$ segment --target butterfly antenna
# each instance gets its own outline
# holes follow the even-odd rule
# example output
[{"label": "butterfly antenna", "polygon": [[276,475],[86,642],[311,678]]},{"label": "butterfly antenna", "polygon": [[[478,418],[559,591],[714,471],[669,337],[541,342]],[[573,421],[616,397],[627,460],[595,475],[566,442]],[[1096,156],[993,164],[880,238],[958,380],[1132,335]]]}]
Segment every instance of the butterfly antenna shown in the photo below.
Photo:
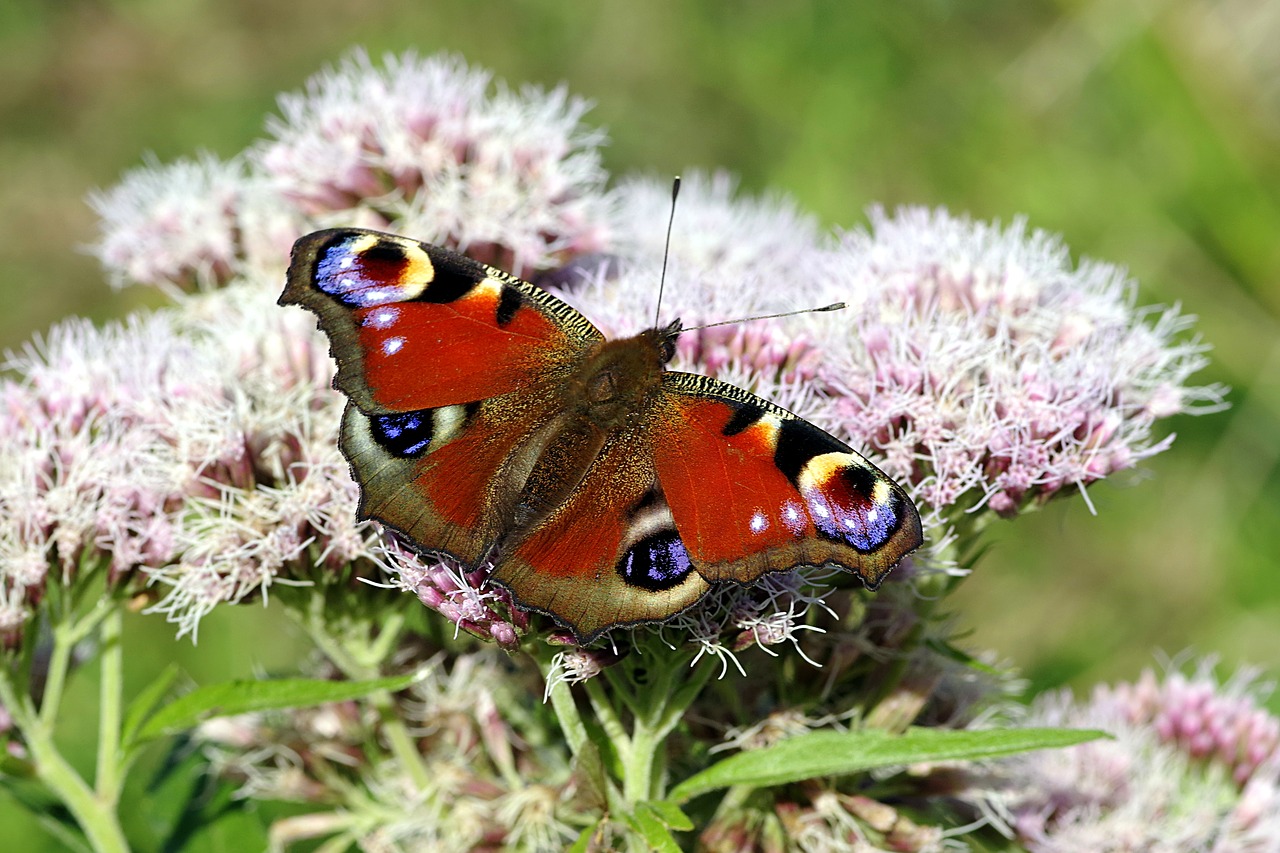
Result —
[{"label": "butterfly antenna", "polygon": [[654,329],[659,326],[661,304],[665,283],[665,275],[667,268],[674,215],[677,199],[681,184],[681,177],[678,175],[673,178],[671,207],[665,243],[658,298],[655,313]]},{"label": "butterfly antenna", "polygon": [[691,327],[683,331],[689,331],[727,325],[750,322],[758,320],[779,318],[809,313],[815,313],[841,310],[847,307],[846,303],[840,302],[825,306],[765,315],[759,315],[732,320],[720,321],[703,325]]}]

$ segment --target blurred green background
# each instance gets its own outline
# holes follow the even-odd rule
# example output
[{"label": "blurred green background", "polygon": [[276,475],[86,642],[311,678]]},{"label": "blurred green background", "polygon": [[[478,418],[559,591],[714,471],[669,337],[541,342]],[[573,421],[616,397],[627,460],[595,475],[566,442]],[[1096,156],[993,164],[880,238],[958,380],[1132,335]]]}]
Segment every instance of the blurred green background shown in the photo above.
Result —
[{"label": "blurred green background", "polygon": [[[604,156],[611,172],[727,168],[751,191],[776,187],[832,225],[856,226],[870,203],[942,205],[986,220],[1027,215],[1032,225],[1061,233],[1075,253],[1124,264],[1141,283],[1143,302],[1182,303],[1213,347],[1213,364],[1198,380],[1232,385],[1230,412],[1170,422],[1179,435],[1172,451],[1091,491],[1097,518],[1075,499],[994,530],[995,547],[953,603],[974,645],[1022,666],[1036,688],[1132,677],[1158,653],[1220,654],[1225,664],[1253,663],[1280,675],[1280,144],[1280,5],[1253,0],[1038,0],[893,2],[574,2],[258,0],[4,0],[0,19],[0,348],[14,348],[69,313],[106,319],[159,299],[148,290],[113,293],[83,248],[96,234],[85,192],[110,185],[151,151],[163,162],[204,149],[228,157],[259,137],[275,97],[358,44],[372,52],[454,50],[511,82],[559,83],[598,103],[590,117],[612,134]],[[272,613],[243,608],[208,621],[194,650],[157,619],[133,619],[135,685],[161,660],[174,656],[199,680],[282,666],[289,656]]]}]

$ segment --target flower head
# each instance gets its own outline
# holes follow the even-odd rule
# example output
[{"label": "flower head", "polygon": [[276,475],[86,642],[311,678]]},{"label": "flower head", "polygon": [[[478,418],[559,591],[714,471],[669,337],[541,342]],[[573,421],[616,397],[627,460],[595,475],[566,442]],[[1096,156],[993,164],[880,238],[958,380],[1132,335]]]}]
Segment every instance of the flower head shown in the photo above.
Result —
[{"label": "flower head", "polygon": [[515,650],[529,625],[528,613],[514,606],[508,592],[485,582],[491,565],[469,570],[448,558],[421,556],[406,546],[392,534],[388,533],[383,535],[386,559],[381,563],[399,586],[417,595],[422,603],[441,614],[458,629],[484,639],[491,639],[504,649]]},{"label": "flower head", "polygon": [[1088,702],[1077,702],[1065,693],[1043,695],[1032,707],[1026,724],[1104,729],[1115,737],[1064,749],[1040,751],[1003,762],[996,768],[1000,784],[978,796],[1033,851],[1186,851],[1278,850],[1280,845],[1280,756],[1276,744],[1277,719],[1260,708],[1253,674],[1245,671],[1223,684],[1212,678],[1212,662],[1204,662],[1191,677],[1174,672],[1161,680],[1148,671],[1136,683],[1097,688]]},{"label": "flower head", "polygon": [[1190,387],[1186,380],[1205,364],[1203,345],[1184,336],[1192,320],[1173,309],[1155,310],[1136,307],[1133,284],[1117,267],[1089,261],[1073,268],[1065,245],[1046,232],[1029,232],[1021,220],[1006,229],[921,209],[905,209],[892,218],[874,209],[871,231],[845,234],[835,252],[827,282],[831,295],[850,303],[851,311],[810,318],[828,344],[820,374],[833,395],[832,421],[858,445],[879,449],[891,473],[915,485],[917,497],[932,509],[971,508],[984,504],[1005,517],[1060,493],[1075,491],[1167,448],[1170,439],[1153,440],[1154,422],[1179,412],[1211,410],[1221,405],[1221,387]]},{"label": "flower head", "polygon": [[460,57],[445,54],[421,58],[412,53],[388,57],[379,68],[358,51],[335,67],[310,79],[305,91],[280,98],[281,117],[268,124],[272,139],[254,152],[255,167],[273,179],[279,191],[317,221],[396,228],[425,241],[453,247],[522,275],[544,266],[557,253],[575,254],[601,247],[606,209],[598,150],[603,134],[580,123],[589,105],[560,88],[549,91],[528,87],[516,92],[502,85],[492,86],[489,72],[469,67]]},{"label": "flower head", "polygon": [[[97,201],[105,221],[100,253],[124,278],[177,284],[209,274],[237,297],[186,303],[176,317],[207,317],[190,325],[195,355],[178,352],[175,363],[194,362],[191,394],[144,393],[159,420],[163,462],[141,468],[164,471],[170,489],[151,503],[164,511],[129,522],[169,550],[148,576],[170,590],[157,606],[186,626],[209,607],[265,587],[318,544],[326,559],[368,554],[369,531],[336,518],[354,499],[353,486],[330,445],[341,403],[329,390],[323,345],[314,336],[251,316],[278,287],[281,251],[257,253],[245,245],[248,216],[269,196],[284,212],[285,231],[339,223],[389,228],[457,248],[520,274],[576,263],[606,246],[613,255],[575,287],[572,301],[608,334],[631,334],[652,322],[670,196],[665,181],[631,180],[606,193],[598,151],[603,136],[582,124],[587,104],[562,90],[510,89],[454,56],[391,56],[378,64],[358,52],[280,100],[281,116],[269,122],[270,139],[229,164],[207,159],[139,172]],[[1167,446],[1151,436],[1156,419],[1219,399],[1219,389],[1191,389],[1186,380],[1203,362],[1202,348],[1184,338],[1185,317],[1136,309],[1130,281],[1106,264],[1072,266],[1060,241],[1017,224],[1006,229],[919,210],[873,215],[872,230],[831,241],[786,197],[740,195],[729,176],[687,176],[673,236],[664,318],[680,315],[689,326],[845,301],[847,310],[691,330],[681,338],[674,366],[717,376],[766,397],[844,438],[909,488],[924,510],[928,548],[897,571],[899,578],[923,564],[954,568],[958,514],[986,507],[1005,516],[1057,494],[1076,491]],[[811,572],[726,592],[677,622],[726,662],[747,646],[794,642],[820,596],[804,580]],[[487,569],[410,560],[399,579],[462,629],[514,646],[523,631],[522,614],[486,582]]]},{"label": "flower head", "polygon": [[128,174],[116,187],[91,195],[90,202],[100,218],[100,238],[93,248],[114,286],[141,284],[155,286],[172,293],[221,286],[251,267],[280,271],[302,219],[240,157],[226,162],[207,154],[165,165],[152,161]]}]

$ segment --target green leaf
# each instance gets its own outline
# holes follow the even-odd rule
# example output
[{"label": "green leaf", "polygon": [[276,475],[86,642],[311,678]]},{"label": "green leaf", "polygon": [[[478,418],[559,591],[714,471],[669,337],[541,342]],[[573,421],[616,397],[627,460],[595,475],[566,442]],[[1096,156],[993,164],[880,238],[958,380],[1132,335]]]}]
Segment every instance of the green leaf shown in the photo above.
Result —
[{"label": "green leaf", "polygon": [[881,767],[928,762],[973,760],[997,757],[1038,749],[1068,746],[1108,736],[1102,731],[1043,728],[990,730],[955,730],[915,727],[900,736],[877,730],[847,732],[817,731],[785,740],[771,747],[740,753],[721,761],[685,780],[671,791],[670,798],[681,802],[715,789],[738,785],[756,787],[786,784],[817,777],[851,774]]},{"label": "green leaf", "polygon": [[636,811],[626,819],[628,824],[642,835],[651,850],[658,851],[662,853],[681,853],[681,848],[660,816],[651,808],[649,803],[640,802],[637,806]]},{"label": "green leaf", "polygon": [[568,848],[567,853],[586,853],[590,848],[591,841],[602,825],[598,823],[584,828],[572,846]]},{"label": "green leaf", "polygon": [[171,663],[137,695],[127,708],[123,726],[122,742],[128,752],[135,744],[135,739],[144,723],[176,681],[180,671],[176,664]]},{"label": "green leaf", "polygon": [[593,740],[585,740],[573,762],[574,774],[581,784],[582,793],[591,807],[603,811],[607,810],[608,796],[608,781],[599,750]]},{"label": "green leaf", "polygon": [[296,679],[234,681],[198,688],[165,706],[149,718],[139,731],[135,739],[138,743],[189,729],[212,717],[283,708],[309,706],[358,698],[380,690],[393,691],[402,689],[418,679],[417,672],[405,675],[364,681],[340,681]]},{"label": "green leaf", "polygon": [[662,800],[642,804],[653,811],[664,824],[674,830],[681,831],[688,831],[694,828],[693,822],[675,802],[668,800]]}]

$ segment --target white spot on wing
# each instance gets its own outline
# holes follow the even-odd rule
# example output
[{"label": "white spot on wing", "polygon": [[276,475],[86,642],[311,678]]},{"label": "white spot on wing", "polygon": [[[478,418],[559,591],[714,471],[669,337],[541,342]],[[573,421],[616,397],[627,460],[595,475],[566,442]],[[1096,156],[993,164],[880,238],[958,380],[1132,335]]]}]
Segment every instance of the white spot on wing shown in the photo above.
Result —
[{"label": "white spot on wing", "polygon": [[380,288],[367,289],[360,292],[358,298],[364,307],[374,306],[383,303],[398,300],[399,296],[396,288]]},{"label": "white spot on wing", "polygon": [[405,339],[397,336],[386,339],[383,343],[382,348],[383,353],[389,356],[398,353],[403,347],[405,343]]},{"label": "white spot on wing", "polygon": [[752,516],[749,523],[750,530],[754,533],[760,533],[768,528],[768,521],[764,514],[759,509]]},{"label": "white spot on wing", "polygon": [[384,307],[367,316],[363,322],[363,325],[377,329],[386,329],[393,325],[398,318],[399,314],[399,309],[392,307]]}]

